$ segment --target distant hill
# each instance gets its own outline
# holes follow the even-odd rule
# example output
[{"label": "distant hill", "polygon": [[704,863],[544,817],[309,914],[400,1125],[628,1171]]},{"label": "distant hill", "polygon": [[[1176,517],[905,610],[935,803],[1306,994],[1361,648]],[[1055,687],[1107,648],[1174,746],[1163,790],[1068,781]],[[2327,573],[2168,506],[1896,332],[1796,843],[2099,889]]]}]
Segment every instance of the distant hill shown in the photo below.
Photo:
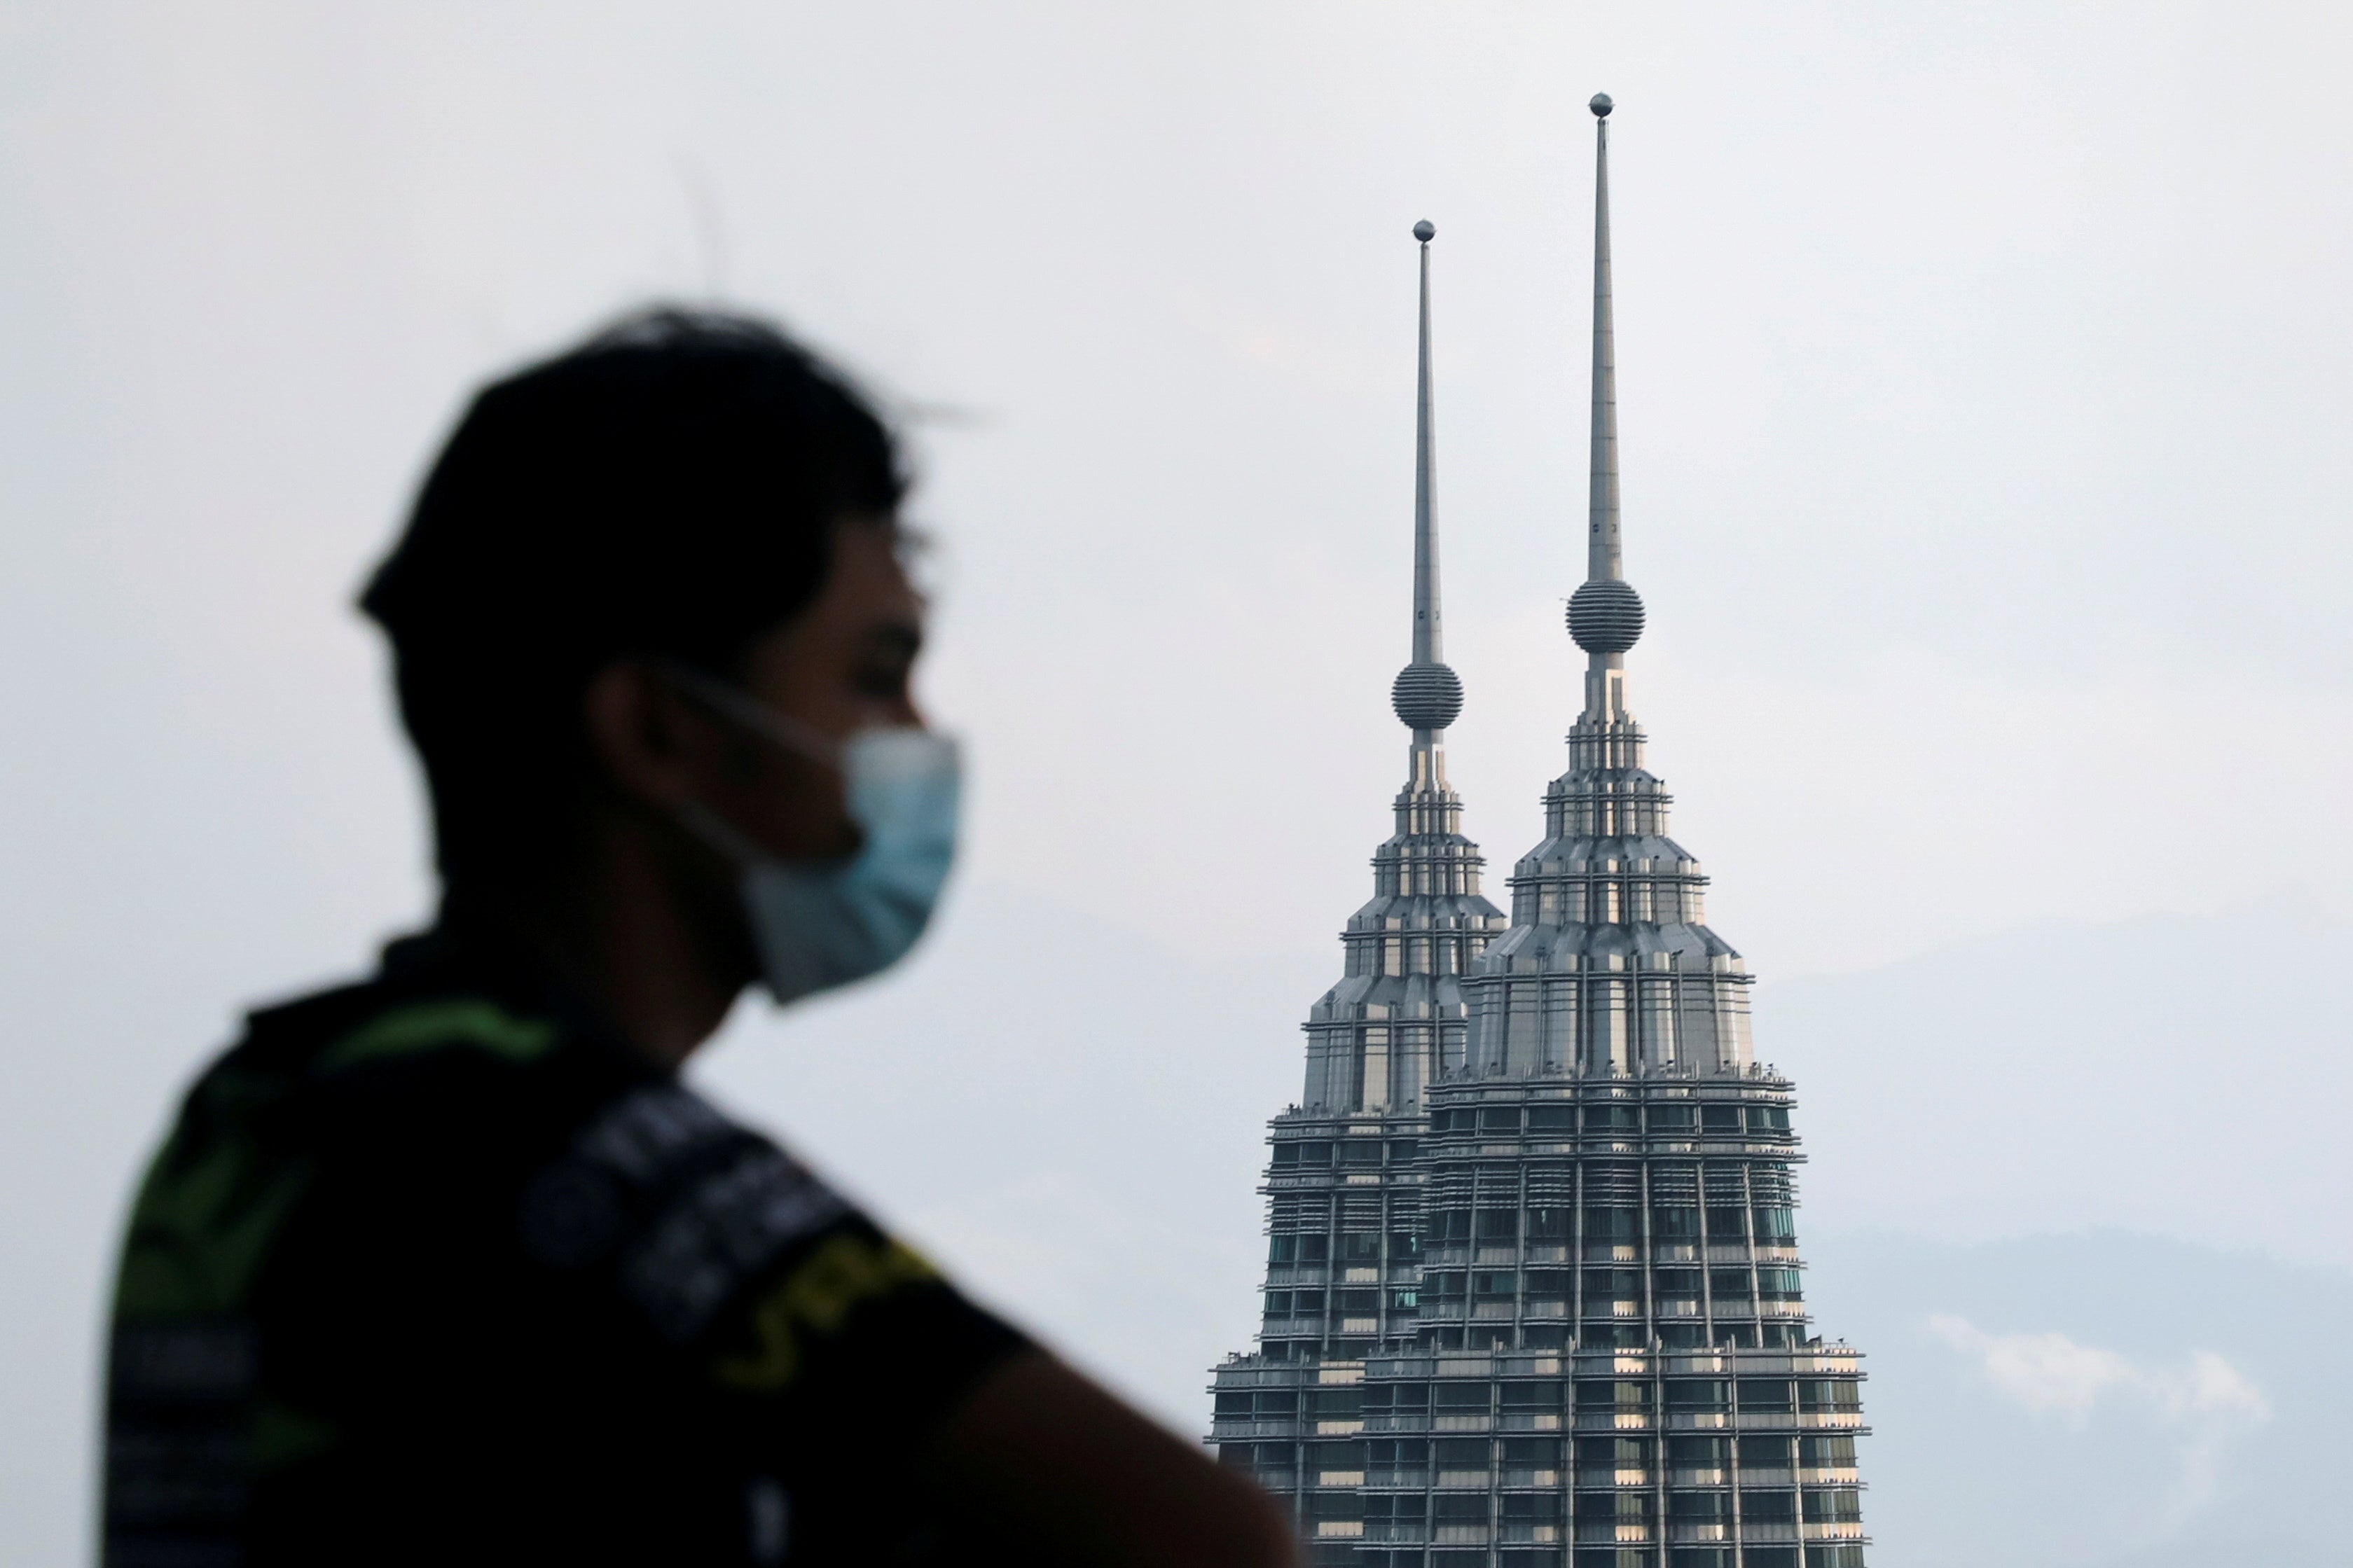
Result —
[{"label": "distant hill", "polygon": [[2353,929],[2283,910],[2210,917],[2157,916],[2112,924],[2042,924],[1859,974],[1759,984],[1757,1049],[1796,1077],[1810,1165],[1805,1192],[1814,1212],[1841,1227],[1883,1227],[1957,1241],[2109,1226],[2353,1268],[2353,1212],[2342,1196],[2353,1184],[2353,1017],[2346,995]]}]

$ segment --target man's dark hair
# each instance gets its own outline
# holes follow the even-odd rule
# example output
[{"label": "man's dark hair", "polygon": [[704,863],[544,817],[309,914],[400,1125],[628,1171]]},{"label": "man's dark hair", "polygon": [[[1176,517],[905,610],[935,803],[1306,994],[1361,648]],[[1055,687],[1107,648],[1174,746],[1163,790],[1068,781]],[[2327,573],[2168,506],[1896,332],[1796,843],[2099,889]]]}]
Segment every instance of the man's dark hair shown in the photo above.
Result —
[{"label": "man's dark hair", "polygon": [[874,409],[843,375],[766,322],[743,316],[661,309],[622,320],[573,350],[493,384],[476,397],[426,479],[405,531],[359,601],[393,644],[401,715],[424,766],[435,812],[438,862],[446,879],[542,869],[561,847],[589,761],[580,701],[590,676],[617,658],[675,658],[732,678],[754,638],[788,620],[817,596],[830,568],[833,525],[851,515],[889,520],[906,489],[893,438]]}]

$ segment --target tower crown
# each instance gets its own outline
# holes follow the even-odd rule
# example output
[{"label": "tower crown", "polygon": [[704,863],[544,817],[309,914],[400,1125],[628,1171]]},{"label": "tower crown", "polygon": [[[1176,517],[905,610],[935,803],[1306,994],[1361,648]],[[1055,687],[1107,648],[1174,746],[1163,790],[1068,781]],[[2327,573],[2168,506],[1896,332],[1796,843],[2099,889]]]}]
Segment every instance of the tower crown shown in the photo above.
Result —
[{"label": "tower crown", "polygon": [[1391,694],[1394,711],[1411,732],[1407,779],[1392,802],[1395,830],[1372,856],[1373,897],[1350,917],[1343,932],[1345,973],[1310,1011],[1307,1074],[1300,1108],[1304,1115],[1419,1118],[1423,1088],[1463,1060],[1465,1032],[1461,982],[1505,918],[1480,891],[1482,857],[1461,830],[1461,801],[1447,781],[1441,733],[1461,710],[1462,684],[1443,659],[1435,511],[1434,405],[1431,348],[1430,247],[1435,226],[1423,219],[1411,231],[1419,246],[1419,324],[1411,660],[1397,676]]},{"label": "tower crown", "polygon": [[1704,924],[1702,866],[1668,836],[1669,794],[1644,764],[1645,735],[1626,704],[1624,657],[1644,630],[1643,601],[1623,576],[1620,545],[1608,153],[1609,97],[1597,95],[1590,496],[1588,575],[1567,604],[1568,630],[1588,658],[1584,707],[1568,733],[1568,768],[1545,792],[1545,836],[1513,868],[1511,928],[1485,949],[1465,983],[1472,1078],[1742,1080],[1753,1061],[1746,1026],[1748,977],[1737,953]]}]

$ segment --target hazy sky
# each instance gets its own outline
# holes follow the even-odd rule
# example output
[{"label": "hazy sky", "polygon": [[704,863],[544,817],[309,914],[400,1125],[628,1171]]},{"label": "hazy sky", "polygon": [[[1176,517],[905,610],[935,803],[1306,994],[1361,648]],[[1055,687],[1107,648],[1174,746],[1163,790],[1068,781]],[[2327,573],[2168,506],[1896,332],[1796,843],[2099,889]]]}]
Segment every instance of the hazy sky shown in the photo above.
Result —
[{"label": "hazy sky", "polygon": [[[1470,830],[1499,869],[1532,844],[1577,687],[1560,606],[1582,574],[1592,91],[1611,92],[1626,563],[1652,615],[1630,686],[1687,844],[1718,879],[1710,916],[1762,973],[1759,1048],[1775,1058],[1774,984],[1880,967],[2054,919],[2222,918],[2247,933],[2248,984],[2317,995],[2334,987],[2353,870],[2349,510],[2353,247],[2353,14],[2324,5],[885,4],[0,4],[0,804],[11,826],[0,950],[0,1301],[32,1346],[9,1365],[28,1446],[87,1440],[78,1388],[115,1205],[174,1089],[248,1001],[351,968],[426,904],[416,792],[351,594],[470,385],[649,297],[719,297],[781,314],[919,418],[920,517],[940,538],[931,705],[973,742],[976,798],[962,907],[1050,911],[990,938],[996,964],[1050,1008],[1072,910],[1176,964],[1267,977],[1258,1037],[1203,1048],[1237,1227],[1250,1225],[1250,1147],[1296,1078],[1297,1018],[1328,975],[1404,760],[1386,688],[1408,652],[1414,220],[1432,219],[1447,649],[1469,692],[1451,748]],[[943,1060],[1018,1062],[1024,1021],[994,1014]],[[1113,1119],[1134,1079],[1090,1101],[1080,1074],[1069,1114]],[[1175,982],[1142,1035],[1183,1049]],[[733,1051],[811,1037],[748,1017]],[[2348,1255],[2334,1204],[2307,1258]],[[2214,1063],[2264,1062],[2263,1039],[2222,1039]],[[770,1056],[766,1092],[789,1106],[791,1057]],[[37,1531],[70,1531],[50,1486]],[[1138,1033],[1109,1012],[1105,1052]]]},{"label": "hazy sky", "polygon": [[[49,826],[37,870],[84,890],[23,900],[20,920],[123,919],[113,875],[155,854],[87,855],[152,831],[216,910],[258,900],[330,964],[414,891],[417,856],[368,638],[343,605],[469,384],[636,300],[710,290],[783,313],[905,400],[965,413],[928,429],[921,509],[945,542],[935,707],[976,738],[982,798],[976,869],[1113,906],[1182,947],[1240,952],[1318,941],[1347,903],[1401,743],[1382,698],[1405,648],[1413,219],[1436,220],[1441,506],[1451,643],[1471,701],[1452,740],[1473,834],[1508,861],[1573,703],[1557,605],[1579,576],[1591,89],[1616,94],[1627,560],[1654,614],[1633,687],[1733,937],[1773,974],[1856,966],[2053,909],[2098,915],[2336,896],[2353,853],[2339,813],[2352,657],[2333,616],[2346,585],[2348,130],[2336,13],[2134,4],[2105,7],[1161,6],[11,6],[5,25],[5,456],[17,570],[0,592],[28,687],[7,780],[20,812]],[[300,961],[216,920],[257,980]]]}]

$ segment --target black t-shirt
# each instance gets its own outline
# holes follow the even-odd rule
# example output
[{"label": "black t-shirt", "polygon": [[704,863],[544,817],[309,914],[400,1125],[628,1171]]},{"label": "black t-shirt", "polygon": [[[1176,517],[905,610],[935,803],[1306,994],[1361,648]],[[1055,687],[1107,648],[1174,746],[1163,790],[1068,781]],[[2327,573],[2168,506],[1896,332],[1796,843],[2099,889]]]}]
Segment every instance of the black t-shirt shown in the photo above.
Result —
[{"label": "black t-shirt", "polygon": [[135,1203],[117,1286],[107,1415],[106,1560],[111,1568],[449,1562],[812,1564],[954,1560],[953,1521],[923,1517],[910,1482],[923,1435],[981,1375],[1025,1342],[778,1149],[570,1011],[521,963],[438,933],[396,945],[375,980],[262,1012],[194,1087]]}]

